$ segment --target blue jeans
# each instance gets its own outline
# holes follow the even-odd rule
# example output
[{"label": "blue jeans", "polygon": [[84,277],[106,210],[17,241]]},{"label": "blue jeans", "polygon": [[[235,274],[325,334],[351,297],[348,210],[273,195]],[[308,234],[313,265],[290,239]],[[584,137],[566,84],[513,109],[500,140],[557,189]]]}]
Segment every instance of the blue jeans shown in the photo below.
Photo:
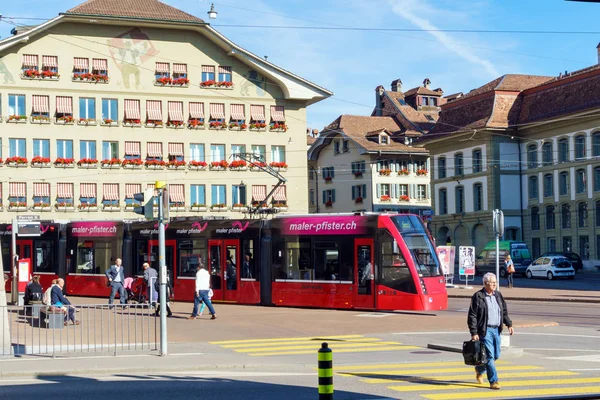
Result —
[{"label": "blue jeans", "polygon": [[122,304],[126,304],[127,296],[126,297],[126,292],[122,283],[120,282],[114,282],[114,280],[111,284],[111,291],[108,304],[112,304],[116,294],[118,291],[120,298],[120,303]]},{"label": "blue jeans", "polygon": [[483,374],[483,372],[487,372],[487,377],[490,384],[498,381],[498,377],[495,365],[495,360],[499,359],[501,351],[501,340],[498,328],[494,328],[488,327],[485,338],[479,338],[485,346],[488,359],[487,364],[485,365],[475,367],[476,372],[479,374]]},{"label": "blue jeans", "polygon": [[507,279],[508,285],[512,287],[513,285],[513,280],[514,274],[509,273],[508,275],[507,273]]},{"label": "blue jeans", "polygon": [[196,291],[194,298],[194,305],[193,309],[192,316],[195,317],[198,315],[198,308],[201,302],[203,302],[209,309],[210,314],[212,315],[216,314],[211,301],[209,297],[208,296],[209,290],[201,290],[202,291],[199,291],[200,296]]}]

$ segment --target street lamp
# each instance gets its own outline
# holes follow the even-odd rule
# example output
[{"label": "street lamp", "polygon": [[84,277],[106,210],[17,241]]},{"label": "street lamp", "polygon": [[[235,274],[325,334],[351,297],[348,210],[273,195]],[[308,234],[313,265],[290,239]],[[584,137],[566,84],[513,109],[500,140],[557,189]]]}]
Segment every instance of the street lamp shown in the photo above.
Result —
[{"label": "street lamp", "polygon": [[218,14],[214,9],[214,4],[215,3],[211,4],[211,8],[209,12],[207,12],[208,15],[210,19],[216,19]]}]

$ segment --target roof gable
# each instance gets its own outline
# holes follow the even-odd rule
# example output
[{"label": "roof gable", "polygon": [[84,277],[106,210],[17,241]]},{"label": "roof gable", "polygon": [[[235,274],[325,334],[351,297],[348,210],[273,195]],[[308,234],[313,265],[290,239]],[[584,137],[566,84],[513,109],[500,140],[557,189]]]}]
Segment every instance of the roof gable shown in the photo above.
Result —
[{"label": "roof gable", "polygon": [[78,15],[106,17],[129,18],[169,21],[200,23],[206,23],[203,20],[185,12],[156,0],[89,0],[69,10],[64,15]]}]

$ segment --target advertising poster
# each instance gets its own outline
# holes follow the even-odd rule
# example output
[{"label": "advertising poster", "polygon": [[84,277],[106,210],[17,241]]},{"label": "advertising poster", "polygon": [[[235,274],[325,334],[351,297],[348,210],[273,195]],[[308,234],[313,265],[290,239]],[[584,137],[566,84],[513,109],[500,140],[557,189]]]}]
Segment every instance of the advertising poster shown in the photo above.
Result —
[{"label": "advertising poster", "polygon": [[475,246],[459,246],[459,275],[475,275]]},{"label": "advertising poster", "polygon": [[438,246],[436,249],[440,263],[443,275],[454,275],[454,266],[455,250],[454,246]]}]

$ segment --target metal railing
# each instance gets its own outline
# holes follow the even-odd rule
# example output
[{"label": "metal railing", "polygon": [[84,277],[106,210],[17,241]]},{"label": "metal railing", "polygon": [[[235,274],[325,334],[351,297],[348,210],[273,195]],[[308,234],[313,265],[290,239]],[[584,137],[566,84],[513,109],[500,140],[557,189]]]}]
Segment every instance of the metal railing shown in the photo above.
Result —
[{"label": "metal railing", "polygon": [[158,321],[153,307],[147,304],[121,305],[93,304],[65,306],[73,308],[70,312],[66,307],[62,310],[40,304],[25,306],[0,306],[0,356],[41,355],[55,356],[70,353],[99,353],[116,355],[123,352],[136,351],[152,352],[158,350]]}]

